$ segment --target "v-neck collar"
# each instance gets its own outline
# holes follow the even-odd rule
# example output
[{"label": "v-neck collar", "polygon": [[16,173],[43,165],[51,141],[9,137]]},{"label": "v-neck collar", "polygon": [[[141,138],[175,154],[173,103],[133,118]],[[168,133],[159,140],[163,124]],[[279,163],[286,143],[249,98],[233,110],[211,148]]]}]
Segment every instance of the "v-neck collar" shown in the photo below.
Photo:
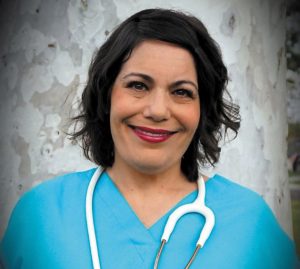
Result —
[{"label": "v-neck collar", "polygon": [[[121,226],[125,228],[131,236],[136,237],[140,240],[143,238],[145,244],[153,243],[157,243],[159,241],[162,234],[163,228],[168,218],[173,211],[182,205],[189,203],[195,200],[198,192],[199,191],[195,190],[185,196],[178,202],[169,210],[149,227],[146,227],[142,222],[118,188],[110,177],[107,172],[104,171],[101,176],[97,184],[96,193],[99,192],[100,196],[110,208],[116,217]],[[213,178],[211,178],[206,182],[206,184]]]},{"label": "v-neck collar", "polygon": [[[169,216],[174,210],[182,205],[193,202],[197,195],[197,190],[194,191],[187,195],[175,205],[149,228],[145,227],[122,194],[107,173],[104,170],[97,183],[94,193],[94,203],[101,203],[102,207],[106,208],[105,211],[109,213],[117,225],[117,222],[125,237],[127,237],[131,242],[131,254],[136,256],[134,264],[132,264],[133,268],[145,268],[146,265],[151,264],[160,242],[163,231]],[[102,212],[98,212],[100,216]],[[207,184],[211,179],[206,184],[206,186],[211,184]]]}]

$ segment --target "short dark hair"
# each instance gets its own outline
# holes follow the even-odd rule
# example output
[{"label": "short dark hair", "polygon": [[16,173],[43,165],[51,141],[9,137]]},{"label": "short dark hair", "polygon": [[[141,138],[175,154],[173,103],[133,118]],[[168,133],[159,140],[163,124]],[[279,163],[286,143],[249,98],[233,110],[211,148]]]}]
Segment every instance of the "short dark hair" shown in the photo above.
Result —
[{"label": "short dark hair", "polygon": [[139,12],[128,18],[115,29],[107,40],[98,50],[92,60],[89,70],[87,84],[83,91],[80,114],[73,118],[76,123],[80,123],[80,129],[71,134],[72,139],[80,139],[86,157],[104,168],[111,167],[114,162],[114,145],[110,129],[110,103],[112,87],[123,63],[129,58],[132,51],[141,42],[147,40],[157,40],[175,44],[189,51],[192,55],[195,61],[198,79],[201,114],[199,125],[189,146],[182,159],[181,170],[190,181],[197,180],[199,167],[209,164],[213,165],[219,160],[220,150],[219,143],[228,128],[234,131],[236,137],[240,124],[239,107],[231,102],[230,94],[228,101],[224,97],[228,80],[227,70],[223,62],[219,47],[209,34],[206,28],[200,20],[193,16],[177,11],[165,9],[147,9]]}]

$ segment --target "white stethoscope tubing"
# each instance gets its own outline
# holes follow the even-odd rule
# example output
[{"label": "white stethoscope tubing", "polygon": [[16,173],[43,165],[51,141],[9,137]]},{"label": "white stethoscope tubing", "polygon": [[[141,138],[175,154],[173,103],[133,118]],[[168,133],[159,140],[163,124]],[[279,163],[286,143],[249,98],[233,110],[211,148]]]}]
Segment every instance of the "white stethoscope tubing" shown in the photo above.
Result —
[{"label": "white stethoscope tubing", "polygon": [[161,241],[165,240],[167,242],[177,222],[180,218],[186,214],[191,213],[197,213],[203,215],[205,218],[205,223],[198,240],[196,244],[203,247],[211,232],[214,226],[215,222],[215,218],[212,210],[205,206],[205,185],[202,175],[198,180],[198,195],[196,199],[192,203],[184,205],[176,209],[169,217],[162,236]]},{"label": "white stethoscope tubing", "polygon": [[[205,217],[205,223],[198,240],[196,245],[198,245],[202,248],[210,235],[215,223],[215,218],[212,210],[205,206],[205,184],[202,176],[198,180],[198,193],[197,197],[194,202],[180,207],[175,210],[169,217],[162,236],[161,241],[165,240],[167,242],[175,227],[177,222],[180,218],[186,214],[191,213],[199,213]],[[95,186],[103,171],[101,167],[98,167],[94,173],[91,179],[87,190],[86,197],[86,218],[88,234],[90,245],[91,256],[92,256],[93,269],[101,269],[96,237],[94,224],[93,213],[93,197]]]},{"label": "white stethoscope tubing", "polygon": [[88,234],[90,245],[90,249],[92,258],[93,266],[94,269],[101,269],[96,237],[94,225],[93,212],[93,196],[95,187],[98,180],[103,170],[99,167],[94,173],[91,180],[90,181],[87,192],[86,197],[86,217]]}]

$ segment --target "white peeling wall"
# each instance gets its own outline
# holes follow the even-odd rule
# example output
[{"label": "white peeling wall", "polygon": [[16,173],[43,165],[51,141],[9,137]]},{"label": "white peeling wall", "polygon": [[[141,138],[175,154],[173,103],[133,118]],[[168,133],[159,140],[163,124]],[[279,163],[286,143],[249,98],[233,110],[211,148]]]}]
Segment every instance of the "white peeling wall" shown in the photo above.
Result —
[{"label": "white peeling wall", "polygon": [[243,122],[239,136],[234,142],[225,145],[217,171],[222,174],[262,194],[274,211],[286,231],[291,234],[290,200],[288,189],[286,161],[286,138],[287,130],[285,100],[286,100],[284,39],[285,35],[285,8],[284,1],[210,0],[195,1],[168,0],[137,1],[131,0],[59,0],[55,1],[39,0],[0,1],[0,97],[1,103],[0,112],[1,118],[0,141],[1,158],[0,167],[0,206],[1,222],[0,235],[3,234],[10,213],[17,200],[24,191],[46,179],[60,174],[89,168],[94,165],[82,157],[81,149],[69,141],[64,132],[68,130],[68,119],[76,110],[80,96],[86,80],[87,71],[93,52],[105,40],[108,33],[119,23],[133,13],[144,8],[156,7],[173,8],[190,12],[202,20],[221,47],[230,73],[231,80],[229,88],[234,100],[240,104]]}]

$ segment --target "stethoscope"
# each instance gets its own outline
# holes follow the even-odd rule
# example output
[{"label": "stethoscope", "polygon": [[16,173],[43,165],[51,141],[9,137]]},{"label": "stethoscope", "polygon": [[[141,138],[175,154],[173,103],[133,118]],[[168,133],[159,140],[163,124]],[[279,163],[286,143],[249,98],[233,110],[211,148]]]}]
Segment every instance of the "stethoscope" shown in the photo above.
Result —
[{"label": "stethoscope", "polygon": [[[209,237],[211,233],[215,223],[215,218],[214,214],[210,208],[205,205],[205,185],[204,180],[201,175],[197,181],[198,187],[198,194],[196,199],[192,203],[181,206],[174,211],[169,217],[167,222],[165,226],[163,234],[161,238],[161,244],[158,250],[155,260],[153,269],[157,269],[162,252],[165,245],[168,241],[172,233],[177,222],[180,218],[186,214],[191,213],[197,213],[203,215],[205,218],[205,223],[203,229],[202,229],[193,254],[184,269],[189,269],[193,262],[198,252],[204,245],[206,241]],[[99,253],[97,245],[94,223],[93,214],[93,210],[92,206],[94,189],[103,171],[102,167],[98,167],[94,173],[89,183],[86,195],[86,218],[89,241],[92,260],[93,265],[93,269],[101,269],[100,264]]]}]

